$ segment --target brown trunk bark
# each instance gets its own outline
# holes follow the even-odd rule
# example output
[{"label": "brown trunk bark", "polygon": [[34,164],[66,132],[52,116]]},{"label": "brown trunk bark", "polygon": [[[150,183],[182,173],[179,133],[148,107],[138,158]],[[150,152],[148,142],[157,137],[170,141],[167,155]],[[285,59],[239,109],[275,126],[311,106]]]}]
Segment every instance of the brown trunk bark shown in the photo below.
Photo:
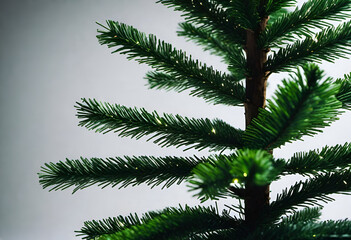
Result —
[{"label": "brown trunk bark", "polygon": [[[259,34],[266,28],[268,17],[262,19],[257,31],[247,30],[245,51],[247,56],[247,66],[249,70],[249,75],[246,79],[246,96],[245,111],[246,129],[254,117],[258,116],[259,109],[265,107],[266,97],[267,74],[264,70],[264,63],[266,62],[268,50],[266,49],[259,49],[257,42]],[[269,185],[265,186],[257,186],[245,185],[245,220],[252,230],[256,227],[258,218],[265,206],[269,204]]]}]

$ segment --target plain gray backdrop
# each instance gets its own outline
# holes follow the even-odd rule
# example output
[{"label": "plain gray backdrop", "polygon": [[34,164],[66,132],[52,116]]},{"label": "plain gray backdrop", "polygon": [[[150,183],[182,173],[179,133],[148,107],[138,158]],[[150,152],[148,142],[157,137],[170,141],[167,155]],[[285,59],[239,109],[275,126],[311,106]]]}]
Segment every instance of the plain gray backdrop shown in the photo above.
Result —
[{"label": "plain gray backdrop", "polygon": [[[0,26],[1,30],[0,45],[1,60],[0,79],[0,111],[1,115],[0,130],[1,135],[0,166],[0,240],[37,239],[53,240],[76,239],[74,231],[79,230],[85,220],[100,219],[121,214],[126,215],[132,212],[142,213],[146,211],[182,204],[196,205],[200,202],[188,192],[185,184],[164,190],[157,188],[151,190],[145,185],[127,189],[107,188],[102,190],[95,186],[72,195],[71,190],[52,192],[42,189],[38,182],[37,173],[45,162],[56,162],[66,158],[75,159],[81,157],[104,157],[128,155],[176,155],[187,156],[198,152],[173,148],[163,149],[149,142],[119,137],[112,133],[103,135],[79,127],[74,108],[75,102],[85,97],[131,106],[143,107],[151,111],[178,113],[184,116],[199,117],[220,118],[237,127],[244,127],[243,109],[206,104],[202,99],[187,96],[187,92],[181,94],[147,89],[146,82],[143,78],[149,67],[127,60],[124,55],[110,54],[111,50],[99,45],[96,38],[97,21],[103,23],[108,19],[124,22],[148,33],[153,33],[165,41],[222,71],[226,70],[220,59],[202,52],[201,48],[176,36],[177,24],[182,20],[180,13],[152,1],[140,0],[77,0],[73,1],[63,0],[12,0],[0,2]],[[314,138],[306,137],[304,141],[288,144],[275,152],[275,156],[287,158],[297,151],[302,151],[351,141],[350,128],[351,113],[345,113],[329,128]],[[325,207],[322,218],[340,219],[351,216],[350,197],[336,195],[336,201]],[[321,65],[328,75],[337,78],[351,71],[351,60],[339,60],[335,64],[325,63]],[[272,184],[272,198],[285,187],[299,179],[296,175]],[[272,75],[269,82],[268,95],[270,96],[281,79],[287,75]],[[198,155],[209,155],[204,150]]]}]

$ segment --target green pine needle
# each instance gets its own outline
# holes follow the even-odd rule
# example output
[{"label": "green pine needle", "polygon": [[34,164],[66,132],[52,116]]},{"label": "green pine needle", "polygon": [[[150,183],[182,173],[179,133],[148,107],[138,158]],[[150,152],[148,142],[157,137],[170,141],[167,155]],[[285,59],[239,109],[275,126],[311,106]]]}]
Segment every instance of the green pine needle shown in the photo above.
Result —
[{"label": "green pine needle", "polygon": [[235,236],[234,240],[235,239],[243,239],[239,237],[240,230],[241,230],[240,226],[236,229],[230,229],[215,231],[208,233],[194,235],[189,238],[184,238],[184,240],[224,240],[233,239],[233,236]]},{"label": "green pine needle", "polygon": [[231,172],[232,165],[234,160],[236,156],[234,155],[226,156],[220,154],[207,163],[201,164],[193,169],[193,177],[188,180],[190,189],[190,191],[196,191],[195,197],[198,196],[202,203],[203,202],[209,199],[216,200],[220,198],[226,197],[231,195],[228,189],[231,183],[235,177]]},{"label": "green pine needle", "polygon": [[307,37],[303,40],[299,40],[282,48],[276,53],[268,57],[265,68],[269,73],[275,73],[294,70],[298,66],[302,66],[309,62],[315,62],[319,63],[323,60],[330,62],[334,62],[336,59],[343,58],[347,58],[351,51],[351,22],[346,22],[335,28],[331,27],[323,30],[312,37]]},{"label": "green pine needle", "polygon": [[208,148],[214,151],[220,151],[226,149],[232,149],[242,147],[242,139],[241,141],[242,130],[237,129],[218,119],[213,120],[207,119],[198,119],[182,117],[178,115],[164,114],[161,116],[155,112],[149,113],[144,109],[130,108],[116,104],[114,105],[107,103],[102,104],[93,99],[82,99],[82,103],[77,103],[77,115],[80,120],[79,125],[100,133],[117,132],[123,137],[129,137],[138,139],[144,136],[150,135],[149,140],[153,140],[154,143],[164,147],[174,146],[178,147],[183,146],[187,146],[186,150],[193,148],[200,150]]},{"label": "green pine needle", "polygon": [[260,148],[273,149],[281,146],[288,142],[297,140],[301,140],[304,135],[312,136],[322,131],[321,129],[329,125],[334,121],[338,119],[337,115],[340,114],[341,103],[335,97],[339,90],[339,85],[331,83],[330,79],[322,81],[322,71],[315,65],[304,66],[304,75],[299,71],[291,81],[283,80],[283,86],[278,86],[278,90],[272,100],[268,100],[267,108],[260,110],[258,117],[252,120],[251,124],[247,128],[243,136],[245,142],[245,146],[255,148]]},{"label": "green pine needle", "polygon": [[179,24],[181,30],[177,32],[179,36],[187,37],[187,39],[192,40],[199,45],[202,45],[204,50],[208,51],[212,54],[219,56],[223,58],[225,63],[229,65],[229,69],[234,76],[238,79],[244,78],[246,74],[246,61],[243,50],[242,46],[238,45],[234,45],[221,37],[221,35],[213,33],[210,28],[203,27],[199,27],[195,25],[185,22]]},{"label": "green pine needle", "polygon": [[267,0],[266,2],[265,15],[268,16],[276,12],[277,11],[281,10],[283,8],[292,7],[296,5],[297,1],[295,0]]},{"label": "green pine needle", "polygon": [[351,110],[351,73],[349,74],[344,76],[344,79],[337,79],[336,82],[337,83],[341,85],[339,92],[336,96],[338,100],[342,102],[343,106],[344,109]]},{"label": "green pine needle", "polygon": [[107,27],[103,26],[106,30],[99,30],[100,35],[98,35],[99,43],[107,45],[111,48],[116,48],[115,52],[128,55],[128,59],[134,59],[141,63],[145,63],[157,70],[171,75],[174,80],[168,84],[172,86],[174,81],[176,85],[180,85],[184,88],[193,89],[193,95],[202,97],[211,102],[222,103],[229,105],[239,105],[243,103],[245,90],[241,83],[238,83],[239,79],[234,76],[218,72],[211,67],[207,67],[206,64],[201,64],[198,60],[194,60],[183,52],[172,47],[172,45],[156,39],[153,35],[146,36],[145,34],[130,26],[120,23],[112,21],[107,21]]},{"label": "green pine needle", "polygon": [[192,208],[187,206],[183,208],[168,208],[162,211],[158,214],[153,213],[152,219],[143,220],[142,224],[137,224],[123,229],[115,233],[102,235],[97,239],[102,240],[152,240],[156,239],[161,240],[190,238],[192,235],[220,230],[234,228],[240,224],[240,221],[227,215],[229,214],[218,215],[217,211],[212,207],[196,207]]},{"label": "green pine needle", "polygon": [[142,218],[135,214],[131,214],[127,217],[121,216],[114,217],[96,221],[97,220],[88,221],[84,222],[84,226],[82,227],[80,231],[76,231],[77,236],[82,236],[82,239],[93,240],[98,239],[100,235],[109,234],[113,234],[128,228],[134,225],[138,225],[150,220],[154,217],[159,215],[163,213],[168,213],[170,209],[165,209],[164,211],[154,212],[150,212],[143,214]]},{"label": "green pine needle", "polygon": [[310,175],[317,174],[320,172],[330,172],[335,171],[339,169],[345,169],[351,167],[351,143],[346,143],[343,145],[337,145],[332,147],[326,146],[320,150],[312,150],[308,152],[303,152],[295,153],[288,161],[284,167],[283,173],[288,174],[295,174]]},{"label": "green pine needle", "polygon": [[227,156],[223,155],[215,156],[210,160],[199,164],[192,170],[194,176],[188,180],[191,191],[196,191],[198,192],[194,195],[199,197],[202,202],[211,199],[217,200],[220,197],[226,197],[232,195],[228,190],[231,184],[242,187],[238,189],[243,189],[244,186],[249,186],[258,185],[260,186],[268,184],[277,176],[278,172],[273,166],[272,156],[265,151],[259,150],[241,149],[234,154]]},{"label": "green pine needle", "polygon": [[260,13],[259,5],[259,1],[251,1],[231,0],[215,0],[225,7],[230,15],[231,16],[235,17],[236,23],[242,28],[246,30],[248,29],[252,30],[256,29],[259,23],[260,19],[259,13]]},{"label": "green pine needle", "polygon": [[273,24],[260,36],[259,45],[264,48],[276,47],[280,47],[281,45],[290,41],[294,41],[298,37],[304,36],[311,37],[313,34],[312,28],[317,28],[321,29],[332,26],[330,22],[331,20],[336,21],[346,20],[350,16],[349,12],[351,9],[351,2],[348,0],[309,0],[303,4],[301,8],[298,8],[294,11],[283,15],[279,18],[275,20]]},{"label": "green pine needle", "polygon": [[167,74],[162,72],[148,72],[144,78],[147,79],[149,87],[152,89],[156,89],[173,90],[179,92],[185,91],[190,89],[190,95],[192,96],[201,97],[207,101],[214,104],[220,104],[232,106],[242,106],[245,98],[245,90],[240,82],[230,82],[223,80],[217,83],[218,89],[213,89],[213,84],[206,84],[206,82],[201,83],[201,85],[197,86],[198,82],[193,80],[192,78],[184,79],[180,81],[178,77],[171,74]]},{"label": "green pine needle", "polygon": [[[276,21],[286,14],[289,13],[288,9],[284,8],[281,9],[271,14],[269,17],[267,25],[267,28],[270,28],[271,25],[275,23],[275,21]],[[264,34],[264,33],[265,32],[261,33]],[[260,38],[262,38],[261,36]],[[261,43],[260,45],[262,45]]]},{"label": "green pine needle", "polygon": [[347,240],[351,239],[351,221],[347,220],[340,220],[336,221],[328,220],[330,221],[316,222],[309,222],[307,223],[303,222],[288,224],[282,223],[284,224],[270,226],[261,228],[252,233],[250,237],[244,239],[247,240],[303,240]]},{"label": "green pine needle", "polygon": [[321,174],[309,179],[305,181],[301,181],[289,188],[284,189],[282,193],[277,196],[276,200],[271,203],[269,207],[267,207],[266,212],[262,218],[269,222],[276,220],[281,216],[288,213],[295,212],[298,207],[321,206],[319,202],[324,202],[324,203],[335,200],[327,195],[336,193],[343,194],[348,194],[351,190],[351,173],[348,169],[347,171],[339,171],[331,173]]},{"label": "green pine needle", "polygon": [[114,187],[120,184],[119,189],[130,185],[134,186],[144,183],[153,187],[161,184],[165,187],[169,187],[174,184],[179,184],[184,180],[191,176],[191,172],[194,167],[200,163],[208,161],[207,158],[187,157],[156,157],[148,156],[130,157],[126,156],[124,157],[119,157],[103,159],[99,158],[90,158],[92,159],[82,158],[79,160],[72,160],[66,159],[66,162],[51,163],[47,163],[41,169],[39,176],[39,181],[43,188],[50,188],[50,190],[63,190],[74,185],[73,193],[80,190],[95,184],[103,188],[109,186]]},{"label": "green pine needle", "polygon": [[321,212],[322,208],[320,207],[315,207],[311,208],[305,208],[299,211],[297,211],[290,215],[282,218],[282,219],[281,223],[286,224],[293,224],[310,222],[314,222],[318,220],[321,216],[322,213]]},{"label": "green pine needle", "polygon": [[229,42],[240,45],[245,43],[245,32],[237,21],[238,19],[235,15],[231,15],[228,11],[220,6],[216,1],[208,0],[158,0],[157,2],[169,7],[173,7],[175,11],[180,11],[184,13],[182,15],[188,23],[194,23],[197,25],[205,27],[211,30],[212,33],[217,33]]}]

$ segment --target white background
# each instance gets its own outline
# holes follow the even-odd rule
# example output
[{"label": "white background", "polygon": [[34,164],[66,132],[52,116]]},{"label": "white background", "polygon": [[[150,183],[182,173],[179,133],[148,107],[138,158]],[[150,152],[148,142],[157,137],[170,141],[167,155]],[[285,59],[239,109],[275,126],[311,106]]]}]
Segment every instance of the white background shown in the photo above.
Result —
[{"label": "white background", "polygon": [[[0,240],[16,240],[20,239],[35,240],[41,239],[50,240],[77,239],[73,230],[79,230],[85,220],[98,219],[121,214],[126,215],[132,212],[142,213],[146,211],[182,204],[196,205],[200,202],[188,193],[185,184],[161,191],[160,188],[151,189],[144,185],[137,187],[118,190],[109,188],[101,190],[95,186],[72,195],[71,190],[51,192],[42,189],[38,182],[37,172],[45,162],[56,162],[66,158],[75,159],[81,156],[88,157],[103,157],[129,155],[192,155],[197,152],[173,148],[163,149],[143,139],[138,141],[126,138],[120,138],[113,134],[101,135],[77,126],[74,105],[82,96],[131,106],[144,107],[148,110],[155,110],[159,112],[178,113],[184,116],[197,117],[221,118],[236,127],[244,128],[243,109],[206,104],[202,99],[190,97],[185,93],[167,92],[147,89],[146,82],[143,78],[149,68],[132,61],[127,61],[124,55],[112,54],[108,47],[99,45],[96,38],[97,21],[102,23],[107,19],[117,20],[132,25],[142,31],[155,34],[160,38],[187,52],[220,70],[225,71],[225,67],[218,58],[202,52],[201,48],[176,36],[177,23],[181,21],[180,13],[174,11],[152,1],[138,0],[104,0],[98,1],[88,0],[62,1],[34,0],[13,0],[0,2],[0,55],[1,59],[0,80],[0,131],[1,135],[0,154]],[[351,113],[345,113],[341,119],[315,138],[306,138],[304,142],[297,142],[275,151],[275,156],[287,158],[297,151],[307,150],[351,141],[350,128]],[[340,219],[350,217],[351,211],[349,203],[350,197],[336,195],[336,201],[328,205],[323,212],[323,219]],[[351,71],[351,60],[340,60],[333,64],[322,64],[329,76],[340,77]],[[293,176],[272,185],[272,199],[283,188],[294,182],[298,177]],[[274,75],[270,78],[268,92],[270,96],[282,76]],[[205,151],[199,155],[208,155]]]}]

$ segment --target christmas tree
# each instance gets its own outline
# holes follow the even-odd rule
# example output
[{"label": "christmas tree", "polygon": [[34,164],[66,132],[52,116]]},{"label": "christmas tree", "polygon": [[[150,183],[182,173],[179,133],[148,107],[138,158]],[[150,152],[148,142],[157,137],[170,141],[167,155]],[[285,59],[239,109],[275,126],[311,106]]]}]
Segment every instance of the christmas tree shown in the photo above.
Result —
[{"label": "christmas tree", "polygon": [[[148,212],[141,216],[134,214],[93,221],[87,221],[78,233],[85,239],[111,240],[199,239],[351,239],[351,220],[320,221],[321,202],[329,202],[333,193],[346,194],[351,191],[351,143],[326,147],[305,152],[297,152],[288,159],[274,158],[273,150],[307,136],[314,136],[339,118],[340,114],[351,109],[351,74],[339,79],[327,78],[317,64],[323,61],[333,62],[337,59],[347,57],[351,52],[351,0],[308,0],[299,8],[294,0],[161,0],[158,2],[182,12],[186,22],[180,24],[179,35],[194,41],[212,54],[220,56],[228,66],[228,71],[224,73],[206,65],[152,35],[147,35],[128,25],[114,21],[107,21],[105,25],[101,24],[97,36],[100,43],[138,62],[147,64],[156,70],[145,74],[150,88],[178,91],[189,90],[191,95],[202,98],[209,103],[245,108],[245,130],[236,128],[219,119],[198,119],[147,111],[142,108],[132,108],[116,104],[102,103],[94,99],[83,99],[76,104],[80,126],[101,133],[114,132],[123,137],[140,138],[145,136],[162,147],[172,146],[199,150],[208,149],[214,152],[210,157],[180,157],[128,156],[103,159],[99,158],[71,160],[45,164],[39,174],[40,182],[45,189],[58,190],[74,187],[74,192],[93,185],[119,187],[142,184],[167,187],[185,182],[202,203],[210,199],[232,198],[241,200],[237,206],[229,206],[220,212],[217,207],[189,206],[170,207],[159,211]],[[298,174],[307,178],[283,190],[274,201],[270,201],[270,183],[290,174]],[[266,100],[266,86],[271,73],[290,72],[290,77],[282,80],[271,99]]]}]

